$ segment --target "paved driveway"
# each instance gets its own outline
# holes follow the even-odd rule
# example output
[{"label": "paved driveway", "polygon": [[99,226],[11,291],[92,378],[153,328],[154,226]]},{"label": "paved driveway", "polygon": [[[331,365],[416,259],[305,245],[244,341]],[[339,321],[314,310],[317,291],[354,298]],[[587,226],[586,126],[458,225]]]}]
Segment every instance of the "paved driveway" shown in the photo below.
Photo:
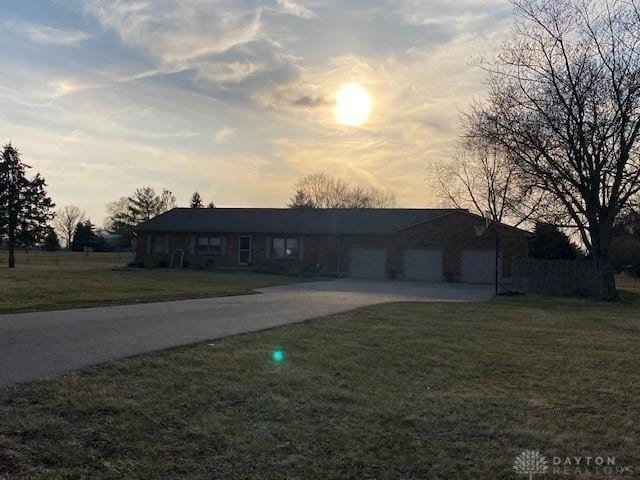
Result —
[{"label": "paved driveway", "polygon": [[262,289],[261,294],[133,305],[5,315],[0,315],[0,386],[47,376],[119,358],[166,348],[303,321],[372,304],[399,301],[473,301],[486,300],[492,296],[492,287],[455,284],[434,284],[406,282],[344,280],[312,282]]}]

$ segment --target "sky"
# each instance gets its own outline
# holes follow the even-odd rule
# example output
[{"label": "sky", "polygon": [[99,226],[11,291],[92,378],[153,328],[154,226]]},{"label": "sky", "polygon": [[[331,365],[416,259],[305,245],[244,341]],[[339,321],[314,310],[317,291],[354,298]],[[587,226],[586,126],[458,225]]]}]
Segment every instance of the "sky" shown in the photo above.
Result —
[{"label": "sky", "polygon": [[[24,160],[45,177],[56,206],[77,205],[99,226],[105,217],[105,204],[144,186],[171,190],[184,207],[195,190],[218,206],[284,207],[292,195],[296,179],[320,170],[360,185],[393,191],[400,207],[429,207],[438,204],[431,165],[449,155],[457,140],[461,113],[484,92],[483,73],[476,60],[497,47],[508,29],[512,9],[506,0],[268,0],[0,0],[0,143],[12,142],[22,153]],[[342,85],[356,83],[369,94],[373,108],[362,125],[342,125],[335,117],[336,95]]]}]

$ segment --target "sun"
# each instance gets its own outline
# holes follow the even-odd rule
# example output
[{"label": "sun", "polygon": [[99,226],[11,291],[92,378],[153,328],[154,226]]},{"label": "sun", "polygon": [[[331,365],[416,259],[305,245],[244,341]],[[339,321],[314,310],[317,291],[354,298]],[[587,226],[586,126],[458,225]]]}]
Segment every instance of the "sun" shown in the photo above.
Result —
[{"label": "sun", "polygon": [[338,122],[344,125],[351,126],[361,126],[368,118],[372,108],[372,98],[366,90],[356,83],[350,83],[340,87],[336,95],[336,104],[334,108],[334,115]]}]

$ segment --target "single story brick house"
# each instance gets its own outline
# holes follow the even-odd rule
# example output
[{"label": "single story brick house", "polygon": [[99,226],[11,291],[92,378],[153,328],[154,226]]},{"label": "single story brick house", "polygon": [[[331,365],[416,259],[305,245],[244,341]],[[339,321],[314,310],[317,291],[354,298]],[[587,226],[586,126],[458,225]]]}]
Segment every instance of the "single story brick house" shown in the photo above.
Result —
[{"label": "single story brick house", "polygon": [[[262,271],[295,273],[316,272],[366,278],[397,278],[411,280],[492,283],[495,275],[495,229],[486,229],[484,218],[461,209],[357,209],[175,208],[139,225],[137,229],[136,261],[147,266],[168,265],[177,266],[187,262],[189,266],[210,268],[243,266]],[[528,232],[500,223],[501,253],[501,275],[509,278],[512,258],[528,256]]]}]

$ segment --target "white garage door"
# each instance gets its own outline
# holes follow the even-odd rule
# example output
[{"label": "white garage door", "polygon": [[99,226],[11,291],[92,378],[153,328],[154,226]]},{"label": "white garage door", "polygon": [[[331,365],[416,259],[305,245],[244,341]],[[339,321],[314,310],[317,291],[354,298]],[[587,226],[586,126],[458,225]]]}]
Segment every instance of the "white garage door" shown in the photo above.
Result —
[{"label": "white garage door", "polygon": [[408,280],[416,280],[438,282],[442,281],[443,277],[443,255],[441,250],[413,249],[404,250],[403,260],[404,262],[404,278]]},{"label": "white garage door", "polygon": [[350,251],[350,266],[349,270],[352,277],[359,278],[385,279],[386,275],[386,252],[384,248],[352,248]]},{"label": "white garage door", "polygon": [[[462,256],[462,282],[469,283],[478,283],[491,284],[495,282],[495,251],[463,251]],[[502,263],[501,261],[498,269],[499,273],[502,271]]]}]

